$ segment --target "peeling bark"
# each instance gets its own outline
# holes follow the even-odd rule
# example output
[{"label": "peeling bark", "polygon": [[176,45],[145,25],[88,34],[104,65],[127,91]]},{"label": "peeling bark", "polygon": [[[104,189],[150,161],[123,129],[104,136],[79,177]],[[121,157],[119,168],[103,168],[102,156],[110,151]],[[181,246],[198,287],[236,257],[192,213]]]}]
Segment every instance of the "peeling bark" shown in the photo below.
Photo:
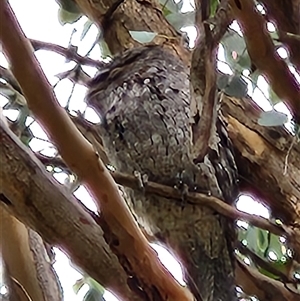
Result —
[{"label": "peeling bark", "polygon": [[[2,206],[0,209],[0,244],[2,251],[2,257],[5,262],[9,275],[13,279],[11,283],[13,287],[17,286],[15,282],[20,283],[25,292],[22,292],[22,296],[26,292],[32,301],[38,300],[43,301],[57,301],[62,300],[62,293],[57,276],[46,256],[46,254],[42,240],[40,236],[20,222],[8,213]],[[2,172],[6,172],[2,168]],[[1,160],[3,157],[1,154]]]},{"label": "peeling bark", "polygon": [[222,110],[228,122],[228,132],[233,142],[235,149],[237,163],[241,177],[242,187],[244,191],[248,191],[257,195],[259,200],[265,203],[271,210],[273,217],[282,219],[285,224],[294,226],[298,228],[300,224],[300,188],[299,184],[300,174],[300,144],[295,144],[289,153],[289,148],[293,142],[293,138],[284,127],[265,127],[258,125],[257,121],[262,111],[253,101],[246,99],[241,99],[225,97],[222,104]]}]

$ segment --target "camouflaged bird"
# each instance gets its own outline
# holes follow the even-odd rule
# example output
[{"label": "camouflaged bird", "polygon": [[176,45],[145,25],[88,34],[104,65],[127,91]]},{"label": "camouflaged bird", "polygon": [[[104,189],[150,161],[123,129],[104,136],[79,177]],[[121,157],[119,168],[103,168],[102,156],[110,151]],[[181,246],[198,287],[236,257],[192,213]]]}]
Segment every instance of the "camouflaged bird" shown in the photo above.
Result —
[{"label": "camouflaged bird", "polygon": [[[138,172],[142,175],[147,174],[148,180],[173,186],[179,183],[187,185],[190,190],[205,192],[231,203],[236,199],[236,168],[225,128],[219,119],[217,124],[219,144],[217,150],[210,150],[202,163],[195,165],[191,154],[189,71],[179,59],[157,46],[146,46],[128,51],[118,56],[109,64],[92,80],[87,97],[87,103],[95,109],[101,117],[100,133],[111,164],[120,172],[131,174]],[[127,200],[129,206],[134,213],[138,222],[146,231],[168,247],[182,263],[185,279],[197,301],[235,301],[233,251],[232,242],[233,224],[210,208],[152,194],[146,194],[142,191],[126,188]]]}]

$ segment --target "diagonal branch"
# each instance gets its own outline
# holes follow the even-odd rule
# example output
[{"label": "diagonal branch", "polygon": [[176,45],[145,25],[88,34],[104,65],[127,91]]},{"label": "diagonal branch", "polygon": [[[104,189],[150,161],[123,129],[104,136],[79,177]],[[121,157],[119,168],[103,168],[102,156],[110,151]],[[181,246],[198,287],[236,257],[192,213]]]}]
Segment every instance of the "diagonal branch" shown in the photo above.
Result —
[{"label": "diagonal branch", "polygon": [[84,65],[90,66],[98,68],[105,66],[104,62],[94,60],[88,57],[84,57],[78,54],[77,51],[76,47],[74,47],[66,48],[56,44],[31,39],[29,40],[32,46],[35,51],[42,50],[46,50],[55,52],[65,57],[66,59],[74,61],[79,64]]},{"label": "diagonal branch", "polygon": [[20,282],[22,290],[20,294],[29,294],[27,300],[54,301],[62,301],[63,299],[60,285],[56,274],[47,257],[43,242],[41,238],[37,233],[30,229],[29,229],[6,211],[1,205],[0,207],[0,244],[2,255],[1,259],[5,261],[6,267],[10,277],[14,280],[10,285],[15,286]]},{"label": "diagonal branch", "polygon": [[299,301],[299,295],[296,291],[296,289],[293,291],[285,287],[283,283],[270,278],[260,273],[256,270],[242,263],[241,260],[237,259],[236,276],[240,281],[241,287],[243,288],[244,292],[251,296],[253,294],[261,301]]},{"label": "diagonal branch", "polygon": [[261,0],[266,9],[268,15],[268,19],[275,21],[279,37],[279,39],[288,49],[291,63],[295,65],[296,69],[300,72],[300,55],[299,51],[300,45],[300,40],[295,37],[296,35],[300,36],[300,4],[299,0],[289,0],[281,1],[265,0]]},{"label": "diagonal branch", "polygon": [[218,101],[216,81],[216,73],[217,47],[231,20],[230,16],[226,13],[227,1],[222,1],[213,20],[214,24],[213,30],[210,28],[212,20],[208,20],[210,13],[210,1],[196,1],[196,24],[198,31],[198,40],[192,56],[190,75],[191,87],[191,115],[193,119],[192,129],[193,135],[193,156],[196,162],[201,162],[208,151],[208,148],[213,147],[215,133],[216,131],[217,109]]},{"label": "diagonal branch", "polygon": [[100,0],[96,1],[74,0],[83,13],[87,15],[102,31],[103,37],[113,55],[117,54],[131,48],[141,46],[141,44],[132,38],[130,31],[144,31],[158,33],[151,43],[158,44],[166,48],[182,59],[186,64],[190,64],[190,51],[183,47],[182,38],[180,33],[174,29],[172,25],[167,21],[163,14],[159,1],[144,1],[128,0],[124,1],[118,0]]},{"label": "diagonal branch", "polygon": [[[0,200],[1,210],[7,210],[25,224],[40,234],[44,240],[60,248],[67,253],[75,264],[108,289],[113,291],[125,300],[139,300],[127,285],[127,275],[119,264],[117,258],[110,250],[103,238],[103,231],[70,193],[60,187],[46,172],[43,166],[35,157],[14,135],[4,124],[0,119],[0,147],[1,159],[0,188]],[[116,273],[120,277],[115,277]]]},{"label": "diagonal branch", "polygon": [[290,71],[287,65],[277,52],[274,44],[267,30],[267,24],[263,16],[259,13],[253,0],[229,0],[233,15],[238,22],[243,33],[249,55],[253,63],[266,77],[273,90],[278,96],[286,104],[297,123],[300,123],[300,86],[295,77]]},{"label": "diagonal branch", "polygon": [[[233,220],[242,220],[262,229],[269,231],[277,235],[286,236],[292,238],[294,234],[292,230],[287,231],[282,226],[275,224],[264,218],[240,211],[229,205],[217,198],[206,194],[200,193],[186,192],[185,198],[185,202],[196,205],[207,206],[213,209],[217,212]],[[115,181],[120,185],[128,187],[135,190],[143,190],[144,193],[154,194],[182,202],[182,192],[176,188],[155,182],[149,181],[141,188],[140,180],[136,176],[122,173],[115,171],[111,171],[111,174]],[[36,154],[37,158],[44,164],[53,164],[64,168],[66,167],[63,161],[59,158],[50,158],[40,154]]]},{"label": "diagonal branch", "polygon": [[300,220],[300,189],[299,185],[300,171],[300,145],[296,143],[290,151],[289,150],[294,138],[287,131],[284,126],[280,127],[266,127],[260,126],[257,122],[261,112],[261,108],[252,101],[248,99],[241,99],[224,97],[222,103],[222,112],[226,118],[228,134],[233,143],[236,156],[235,157],[241,178],[240,186],[243,193],[249,194],[267,206],[270,210],[273,217],[281,219],[284,224],[294,231],[294,239],[299,241],[297,243],[299,246]]}]

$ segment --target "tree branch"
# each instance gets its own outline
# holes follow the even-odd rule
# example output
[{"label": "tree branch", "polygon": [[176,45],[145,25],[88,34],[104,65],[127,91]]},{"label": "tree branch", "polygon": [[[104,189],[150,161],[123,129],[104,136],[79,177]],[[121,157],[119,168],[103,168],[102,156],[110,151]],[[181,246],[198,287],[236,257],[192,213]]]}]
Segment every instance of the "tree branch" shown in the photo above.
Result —
[{"label": "tree branch", "polygon": [[[181,35],[168,23],[161,10],[161,7],[158,1],[142,1],[130,0],[121,2],[118,0],[105,0],[95,1],[75,0],[81,11],[97,24],[103,35],[103,37],[113,55],[117,54],[131,48],[142,45],[132,38],[129,31],[142,31],[153,32],[158,34],[151,43],[162,45],[170,51],[182,59],[186,64],[190,64],[190,52],[183,47]],[[118,7],[112,11],[110,7]],[[146,21],[151,19],[151,22]]]},{"label": "tree branch", "polygon": [[243,33],[249,55],[253,63],[266,77],[270,85],[274,91],[282,101],[284,101],[292,114],[296,122],[300,124],[300,86],[295,77],[290,71],[287,65],[277,52],[266,26],[267,24],[264,18],[257,10],[255,2],[252,0],[229,0],[233,15],[238,22]]},{"label": "tree branch", "polygon": [[257,198],[260,202],[264,202],[271,210],[272,217],[280,218],[284,224],[292,227],[296,233],[300,233],[300,188],[298,184],[300,177],[300,144],[295,144],[289,152],[289,150],[294,138],[284,127],[266,127],[260,126],[257,122],[262,109],[252,101],[248,99],[240,99],[228,97],[224,97],[222,103],[222,111],[228,123],[227,130],[235,149],[235,157],[241,179],[241,188],[242,192],[247,193]]},{"label": "tree branch", "polygon": [[[201,162],[207,153],[209,148],[217,148],[214,145],[215,141],[217,116],[218,116],[218,108],[217,110],[218,100],[216,78],[217,47],[227,28],[231,20],[230,16],[226,13],[227,1],[222,1],[213,20],[209,20],[210,12],[210,5],[209,1],[196,1],[196,24],[198,31],[198,39],[195,48],[193,52],[190,72],[191,90],[191,115],[193,119],[192,129],[193,137],[193,155],[195,162]],[[212,21],[214,25],[214,29],[210,29]]]},{"label": "tree branch", "polygon": [[46,50],[55,52],[65,57],[66,59],[74,61],[79,64],[84,65],[95,67],[99,69],[100,69],[105,66],[104,62],[94,60],[88,57],[84,57],[78,54],[77,52],[77,48],[73,46],[74,47],[67,48],[60,46],[56,44],[44,42],[32,39],[29,40],[32,46],[35,51],[42,50]]},{"label": "tree branch", "polygon": [[62,301],[62,295],[61,288],[54,270],[46,257],[46,253],[43,242],[39,235],[27,227],[12,216],[0,205],[0,244],[2,252],[2,259],[6,262],[6,267],[9,272],[10,277],[19,283],[22,283],[22,287],[30,297],[30,300],[53,301]]},{"label": "tree branch", "polygon": [[259,267],[268,272],[279,278],[281,282],[286,283],[291,283],[295,285],[300,282],[292,275],[290,275],[289,271],[286,273],[276,268],[271,264],[273,263],[268,262],[264,259],[263,259],[252,251],[247,247],[240,242],[237,245],[239,252],[245,256],[246,256],[252,260],[256,267]]},{"label": "tree branch", "polygon": [[127,275],[119,264],[117,259],[107,245],[104,239],[102,230],[71,194],[57,184],[45,171],[44,167],[35,157],[14,135],[4,124],[2,119],[0,125],[0,148],[2,168],[0,175],[0,205],[7,210],[25,224],[39,233],[44,240],[60,248],[67,253],[75,264],[100,283],[126,300],[139,300],[127,285]]},{"label": "tree branch", "polygon": [[299,51],[300,45],[300,40],[298,40],[289,34],[300,35],[300,4],[299,0],[293,1],[281,1],[265,0],[261,0],[267,11],[268,17],[270,20],[275,21],[279,37],[279,39],[288,49],[291,63],[295,65],[296,69],[300,72],[300,55]]},{"label": "tree branch", "polygon": [[[269,231],[274,234],[281,236],[293,236],[293,232],[287,231],[282,226],[275,224],[264,218],[243,212],[236,209],[234,207],[227,204],[223,201],[215,197],[200,193],[187,192],[185,196],[185,202],[196,205],[207,206],[213,209],[217,212],[233,220],[242,220],[262,229]],[[144,193],[149,193],[154,194],[180,202],[182,202],[182,192],[175,188],[154,182],[149,181],[145,183],[143,188],[140,187],[139,179],[133,175],[124,174],[117,171],[111,171],[111,174],[115,181],[120,185],[128,187],[135,190],[143,190]],[[51,164],[65,168],[66,166],[60,158],[50,158],[40,154],[36,154],[37,158],[44,164]]]},{"label": "tree branch", "polygon": [[284,284],[278,281],[272,279],[260,273],[256,270],[244,264],[238,259],[237,262],[236,273],[236,277],[240,280],[240,284],[244,292],[249,295],[253,295],[261,301],[299,301],[299,294],[290,290],[286,288]]}]

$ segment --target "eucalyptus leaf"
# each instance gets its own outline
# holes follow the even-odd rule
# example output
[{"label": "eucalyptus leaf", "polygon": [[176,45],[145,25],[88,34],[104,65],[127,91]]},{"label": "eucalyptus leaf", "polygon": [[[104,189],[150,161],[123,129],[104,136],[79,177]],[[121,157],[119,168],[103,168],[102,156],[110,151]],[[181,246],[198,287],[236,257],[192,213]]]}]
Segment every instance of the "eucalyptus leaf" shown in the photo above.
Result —
[{"label": "eucalyptus leaf", "polygon": [[258,124],[262,126],[281,126],[285,124],[288,120],[288,116],[286,114],[273,110],[271,111],[261,112],[260,116],[258,120]]},{"label": "eucalyptus leaf", "polygon": [[177,13],[181,11],[183,4],[183,0],[182,0],[177,3],[176,3],[172,0],[159,0],[159,1],[163,8],[165,8],[172,13]]},{"label": "eucalyptus leaf", "polygon": [[217,83],[218,88],[226,94],[234,97],[241,98],[246,96],[248,91],[248,86],[245,80],[239,75],[231,75],[219,73],[218,72]]},{"label": "eucalyptus leaf", "polygon": [[140,43],[148,43],[152,41],[155,37],[158,34],[154,32],[140,31],[129,31],[130,34],[132,38],[136,41]]},{"label": "eucalyptus leaf", "polygon": [[268,250],[268,252],[273,251],[276,255],[278,259],[277,261],[281,261],[281,258],[285,257],[286,255],[287,254],[283,253],[283,244],[280,242],[279,237],[273,234],[270,234],[270,242]]},{"label": "eucalyptus leaf", "polygon": [[80,19],[82,15],[81,13],[75,13],[69,12],[65,10],[61,7],[60,6],[58,13],[58,19],[62,26],[68,23],[70,24],[74,23]]},{"label": "eucalyptus leaf", "polygon": [[282,43],[278,41],[280,41],[279,36],[277,31],[274,31],[270,33],[269,34],[273,41],[275,45],[281,45]]},{"label": "eucalyptus leaf", "polygon": [[257,246],[260,252],[260,253],[264,253],[265,251],[269,246],[268,236],[268,232],[266,230],[258,229],[257,234]]},{"label": "eucalyptus leaf", "polygon": [[111,55],[111,53],[109,49],[107,44],[104,39],[101,39],[99,42],[99,44],[101,55],[103,58],[110,57]]},{"label": "eucalyptus leaf", "polygon": [[92,21],[88,19],[85,23],[84,23],[82,32],[80,38],[81,42],[83,40],[91,27],[93,23]]},{"label": "eucalyptus leaf", "polygon": [[193,26],[195,23],[195,13],[193,10],[192,12],[182,13],[173,13],[166,16],[167,21],[177,30],[179,31],[182,28],[188,26]]},{"label": "eucalyptus leaf", "polygon": [[258,231],[261,230],[257,228],[250,225],[249,226],[247,232],[246,239],[248,248],[257,254],[260,255],[262,254],[259,249],[257,243]]},{"label": "eucalyptus leaf", "polygon": [[84,278],[80,278],[82,279],[77,280],[73,286],[73,290],[75,294],[79,294],[78,293],[85,283]]},{"label": "eucalyptus leaf", "polygon": [[210,12],[210,17],[213,17],[215,14],[219,4],[219,0],[211,0],[210,3],[210,8],[211,14]]},{"label": "eucalyptus leaf", "polygon": [[248,90],[248,86],[245,80],[240,76],[234,75],[230,80],[224,91],[227,95],[239,98],[246,97],[247,95]]},{"label": "eucalyptus leaf", "polygon": [[90,286],[92,289],[96,290],[103,295],[105,291],[105,290],[102,285],[101,285],[96,281],[92,278],[90,276],[87,281]]},{"label": "eucalyptus leaf", "polygon": [[80,10],[78,6],[74,0],[56,0],[56,1],[62,9],[63,9],[71,13],[80,13]]},{"label": "eucalyptus leaf", "polygon": [[281,100],[273,90],[270,86],[268,86],[269,98],[270,101],[272,105],[276,105],[277,103],[281,102]]},{"label": "eucalyptus leaf", "polygon": [[[238,228],[238,240],[242,242],[244,244],[246,240],[247,236],[247,230],[246,230],[242,228]],[[246,244],[247,246],[247,243]]]},{"label": "eucalyptus leaf", "polygon": [[97,290],[93,288],[90,288],[88,292],[86,294],[83,299],[83,301],[105,301],[105,300],[102,293]]},{"label": "eucalyptus leaf", "polygon": [[258,86],[257,83],[259,75],[261,75],[260,71],[257,69],[253,72],[251,72],[249,76],[251,80],[252,87],[253,91]]},{"label": "eucalyptus leaf", "polygon": [[33,135],[30,130],[26,131],[22,131],[24,132],[22,133],[20,139],[24,145],[27,145],[25,146],[29,147],[29,144],[32,139],[33,139]]},{"label": "eucalyptus leaf", "polygon": [[247,51],[246,45],[244,40],[243,37],[238,34],[235,30],[231,29],[229,29],[226,33],[221,41],[221,43],[224,47],[225,53],[225,59],[228,64],[234,69],[239,71],[240,72],[244,70],[245,69],[250,69],[251,67],[251,61]]},{"label": "eucalyptus leaf", "polygon": [[280,280],[280,277],[276,275],[275,275],[272,273],[260,267],[258,268],[259,272],[268,277],[275,280]]}]

